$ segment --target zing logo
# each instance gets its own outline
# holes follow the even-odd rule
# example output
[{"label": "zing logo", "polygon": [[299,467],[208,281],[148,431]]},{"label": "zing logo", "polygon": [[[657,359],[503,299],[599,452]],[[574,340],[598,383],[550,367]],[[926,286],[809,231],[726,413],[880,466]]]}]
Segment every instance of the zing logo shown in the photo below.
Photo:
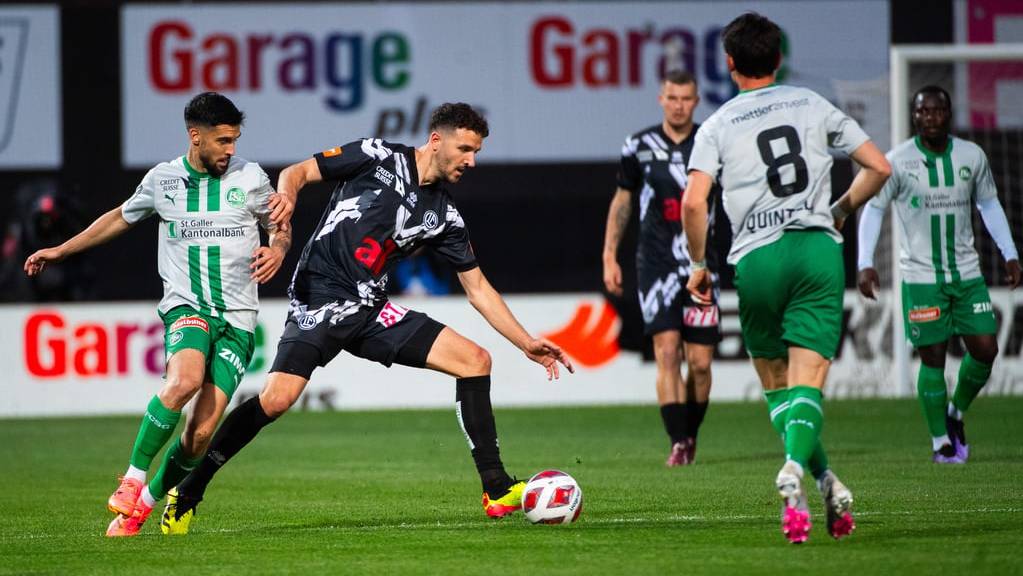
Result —
[{"label": "zing logo", "polygon": [[235,208],[239,208],[245,206],[246,196],[246,192],[241,188],[237,187],[233,187],[228,190],[226,197],[228,204]]},{"label": "zing logo", "polygon": [[991,302],[983,302],[979,303],[973,303],[973,314],[980,314],[989,313],[993,312],[993,307]]},{"label": "zing logo", "polygon": [[972,171],[968,166],[964,166],[959,169],[959,174],[960,178],[964,181],[968,181],[972,175]]}]

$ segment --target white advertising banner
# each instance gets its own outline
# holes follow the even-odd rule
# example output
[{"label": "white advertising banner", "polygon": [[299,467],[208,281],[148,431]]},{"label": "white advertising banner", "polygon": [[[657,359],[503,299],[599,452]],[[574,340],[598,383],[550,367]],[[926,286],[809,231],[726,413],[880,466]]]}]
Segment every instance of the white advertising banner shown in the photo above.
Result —
[{"label": "white advertising banner", "polygon": [[59,11],[55,6],[0,6],[0,169],[58,168],[62,165],[61,74]]},{"label": "white advertising banner", "polygon": [[[7,374],[0,381],[0,417],[50,415],[138,413],[163,383],[163,327],[151,303],[0,307],[0,354]],[[494,331],[463,298],[395,298],[395,302],[428,313],[486,348],[493,355],[493,402],[499,406],[618,404],[655,404],[655,367],[638,353],[619,350],[617,340],[621,320],[597,293],[549,296],[512,296],[506,300],[527,329],[556,341],[570,354],[577,368],[576,374],[563,373],[560,380],[548,382],[543,368],[531,362]],[[398,366],[388,368],[343,353],[313,375],[299,409],[427,408],[453,406],[454,380],[441,374]],[[847,291],[842,341],[825,390],[830,398],[899,396],[890,376],[890,321],[884,305],[868,305],[853,291]],[[759,399],[760,386],[743,350],[734,291],[722,294],[722,327],[724,336],[714,362],[712,400]],[[1005,289],[992,290],[992,301],[1000,322],[999,355],[985,394],[1023,394],[1023,304]],[[287,310],[287,302],[274,299],[263,304],[255,356],[233,401],[259,393],[273,356]],[[951,354],[946,376],[953,380],[959,358]]]},{"label": "white advertising banner", "polygon": [[877,125],[888,113],[885,99],[860,98],[848,90],[837,90],[835,82],[868,82],[888,75],[888,0],[837,2],[829,0],[797,0],[772,2],[664,2],[498,3],[244,4],[126,5],[122,10],[123,163],[128,167],[147,167],[184,153],[183,108],[192,95],[211,89],[228,95],[248,116],[238,154],[267,165],[284,165],[366,135],[412,144],[424,141],[430,110],[445,101],[465,101],[483,110],[492,125],[482,159],[501,162],[604,161],[617,159],[625,136],[659,121],[658,84],[665,71],[684,69],[696,74],[703,99],[696,116],[700,121],[735,94],[721,47],[720,31],[733,17],[754,9],[779,22],[787,37],[783,80],[806,86],[848,108],[867,124]]}]

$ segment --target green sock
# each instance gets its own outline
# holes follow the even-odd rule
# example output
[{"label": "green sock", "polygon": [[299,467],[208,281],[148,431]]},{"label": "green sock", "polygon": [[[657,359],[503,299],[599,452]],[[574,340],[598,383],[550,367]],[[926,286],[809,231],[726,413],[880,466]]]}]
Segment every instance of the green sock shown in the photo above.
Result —
[{"label": "green sock", "polygon": [[[784,441],[785,436],[784,430],[788,412],[789,389],[766,391],[764,393],[768,406],[772,425]],[[809,467],[812,475],[816,478],[822,477],[829,467],[829,461],[826,453],[819,439],[809,460]]]},{"label": "green sock", "polygon": [[964,357],[959,370],[957,384],[953,394],[953,404],[961,413],[966,411],[986,383],[992,371],[992,365],[980,362],[967,353]]},{"label": "green sock", "polygon": [[148,470],[155,456],[164,445],[172,434],[181,416],[181,411],[173,411],[165,407],[158,397],[154,395],[150,402],[144,415],[132,451],[130,461],[131,465],[142,470]]},{"label": "green sock", "polygon": [[804,467],[808,467],[811,456],[819,442],[819,438],[823,423],[823,412],[821,404],[822,395],[820,390],[812,387],[799,385],[789,388],[789,407],[788,414],[785,424],[785,438],[786,458],[795,461]]},{"label": "green sock", "polygon": [[180,436],[164,454],[163,463],[149,484],[150,494],[158,501],[164,497],[169,489],[175,486],[179,483],[202,461],[203,454],[191,459],[186,458],[181,447]]},{"label": "green sock", "polygon": [[918,396],[927,425],[931,436],[936,438],[947,434],[946,421],[947,391],[943,369],[926,366],[921,363],[917,384]]}]

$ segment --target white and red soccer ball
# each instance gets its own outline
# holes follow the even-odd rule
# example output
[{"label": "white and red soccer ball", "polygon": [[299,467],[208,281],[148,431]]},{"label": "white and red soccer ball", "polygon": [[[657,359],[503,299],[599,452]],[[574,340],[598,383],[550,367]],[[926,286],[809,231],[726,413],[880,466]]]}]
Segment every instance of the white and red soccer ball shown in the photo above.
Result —
[{"label": "white and red soccer ball", "polygon": [[582,491],[578,484],[569,474],[556,470],[546,470],[531,476],[524,489],[522,499],[522,509],[527,519],[534,524],[567,524],[575,521],[581,513],[583,504]]}]

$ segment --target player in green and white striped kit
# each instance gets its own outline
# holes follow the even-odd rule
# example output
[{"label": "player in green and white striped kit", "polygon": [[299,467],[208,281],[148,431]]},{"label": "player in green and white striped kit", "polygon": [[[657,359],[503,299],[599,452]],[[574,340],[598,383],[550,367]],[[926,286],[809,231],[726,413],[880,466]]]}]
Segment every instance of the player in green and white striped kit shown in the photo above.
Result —
[{"label": "player in green and white striped kit", "polygon": [[[101,216],[84,231],[59,246],[38,251],[27,259],[25,269],[30,276],[40,273],[47,262],[55,262],[112,239],[147,217],[159,216],[158,267],[165,291],[158,308],[165,325],[166,379],[163,388],[150,401],[136,437],[127,470],[116,492],[108,499],[108,508],[117,515],[108,527],[107,536],[135,536],[157,502],[193,468],[202,455],[252,356],[258,306],[257,284],[268,281],[280,267],[292,240],[288,226],[293,206],[289,199],[275,193],[261,166],[233,156],[244,116],[227,97],[214,93],[202,93],[191,100],[184,113],[190,144],[186,155],[151,168],[128,201]],[[199,393],[179,439],[166,451],[162,465],[146,487],[147,472],[155,456],[173,434],[185,404]],[[260,248],[259,225],[270,232],[270,246]]]},{"label": "player in green and white striped kit", "polygon": [[[772,423],[784,439],[786,459],[774,482],[783,500],[782,530],[788,540],[798,544],[808,539],[810,516],[801,482],[806,468],[814,475],[824,498],[828,531],[835,539],[848,535],[854,527],[851,511],[852,494],[831,471],[819,436],[823,424],[822,389],[841,334],[844,286],[842,238],[834,225],[878,192],[890,171],[888,164],[857,123],[812,90],[774,84],[781,57],[782,34],[776,23],[750,12],[730,22],[722,33],[729,69],[741,93],[714,112],[697,133],[689,165],[689,182],[683,199],[684,223],[694,270],[687,287],[701,305],[709,302],[710,279],[703,264],[707,223],[707,197],[714,179],[721,184],[725,209],[732,224],[733,240],[728,262],[735,265],[741,327],[744,341],[765,391]],[[830,173],[832,162],[829,147],[845,152],[863,167],[846,194],[832,208]]]},{"label": "player in green and white striped kit", "polygon": [[[1004,257],[1011,288],[1020,284],[1021,270],[1018,256],[984,151],[974,143],[950,135],[951,107],[948,93],[938,86],[927,86],[918,91],[913,98],[913,120],[917,135],[887,153],[894,174],[877,197],[864,208],[859,227],[859,290],[873,300],[879,278],[872,262],[886,207],[893,202],[900,225],[900,270],[903,276],[902,292],[906,334],[922,358],[917,383],[918,395],[932,440],[934,463],[965,463],[970,453],[962,424],[963,414],[988,380],[998,349],[996,320],[974,246],[971,205],[976,205],[988,230]],[[954,335],[961,335],[967,350],[961,365],[952,399],[949,403],[944,371],[948,340]]]}]

